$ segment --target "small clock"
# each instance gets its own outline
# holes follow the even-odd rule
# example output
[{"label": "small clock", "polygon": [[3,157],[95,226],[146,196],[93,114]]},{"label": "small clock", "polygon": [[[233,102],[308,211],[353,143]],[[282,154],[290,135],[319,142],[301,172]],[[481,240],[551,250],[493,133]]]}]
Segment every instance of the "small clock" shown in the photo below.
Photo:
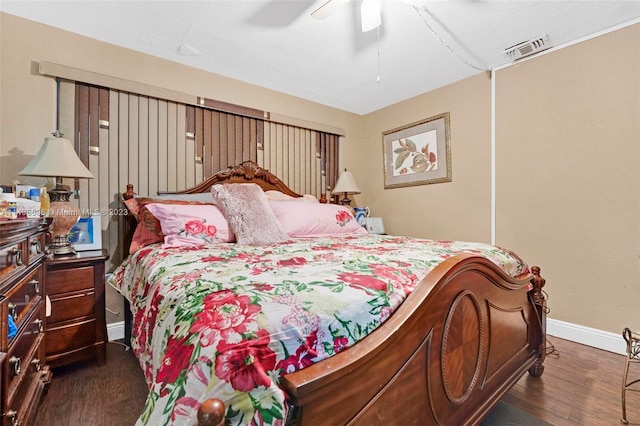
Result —
[{"label": "small clock", "polygon": [[366,229],[369,233],[374,234],[385,234],[383,219],[382,217],[366,217]]}]

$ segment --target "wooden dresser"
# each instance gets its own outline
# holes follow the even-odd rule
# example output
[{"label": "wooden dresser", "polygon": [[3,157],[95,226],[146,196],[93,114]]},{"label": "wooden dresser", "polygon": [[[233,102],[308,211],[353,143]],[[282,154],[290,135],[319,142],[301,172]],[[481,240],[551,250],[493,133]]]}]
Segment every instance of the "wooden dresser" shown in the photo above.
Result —
[{"label": "wooden dresser", "polygon": [[106,360],[106,346],[107,338],[105,314],[105,261],[109,258],[105,250],[79,252],[73,255],[57,256],[50,255],[47,261],[47,295],[51,302],[51,313],[46,322],[46,363],[52,368],[83,360],[94,359],[103,364]]},{"label": "wooden dresser", "polygon": [[51,380],[51,374],[45,360],[45,254],[47,221],[39,219],[0,221],[0,383],[0,399],[3,426],[28,425],[32,420],[44,387]]}]

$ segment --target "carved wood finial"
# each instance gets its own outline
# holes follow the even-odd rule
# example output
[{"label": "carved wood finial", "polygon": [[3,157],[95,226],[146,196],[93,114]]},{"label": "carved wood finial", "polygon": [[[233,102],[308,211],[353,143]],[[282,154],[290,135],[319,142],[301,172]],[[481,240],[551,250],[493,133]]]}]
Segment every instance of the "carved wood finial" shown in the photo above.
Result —
[{"label": "carved wood finial", "polygon": [[134,191],[134,185],[132,184],[127,184],[126,189],[122,196],[124,200],[127,200],[133,198],[136,194]]},{"label": "carved wood finial", "polygon": [[542,290],[546,283],[546,280],[540,275],[541,269],[537,266],[532,266],[531,271],[533,275],[532,279],[530,281],[533,287],[532,296],[534,303],[538,303],[545,300],[545,296]]},{"label": "carved wood finial", "polygon": [[225,411],[226,411],[224,403],[219,398],[212,398],[204,401],[199,408],[197,417],[199,426],[224,426],[225,420]]}]

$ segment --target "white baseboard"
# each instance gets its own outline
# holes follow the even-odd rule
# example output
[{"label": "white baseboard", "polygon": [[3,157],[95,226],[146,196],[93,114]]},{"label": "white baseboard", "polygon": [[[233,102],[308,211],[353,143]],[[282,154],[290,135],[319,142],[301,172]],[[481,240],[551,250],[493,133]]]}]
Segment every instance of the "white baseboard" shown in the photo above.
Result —
[{"label": "white baseboard", "polygon": [[124,320],[119,322],[107,324],[107,329],[108,341],[112,341],[119,340],[124,338],[124,331],[125,329],[124,324]]},{"label": "white baseboard", "polygon": [[593,347],[615,353],[626,355],[626,344],[622,336],[622,331],[618,334],[583,326],[549,318],[547,320],[547,335],[553,336]]},{"label": "white baseboard", "polygon": [[[547,320],[547,332],[549,336],[553,336],[608,351],[624,355],[626,354],[626,344],[621,333],[617,334],[549,318]],[[110,341],[124,339],[124,321],[113,323],[107,325],[108,339]]]}]

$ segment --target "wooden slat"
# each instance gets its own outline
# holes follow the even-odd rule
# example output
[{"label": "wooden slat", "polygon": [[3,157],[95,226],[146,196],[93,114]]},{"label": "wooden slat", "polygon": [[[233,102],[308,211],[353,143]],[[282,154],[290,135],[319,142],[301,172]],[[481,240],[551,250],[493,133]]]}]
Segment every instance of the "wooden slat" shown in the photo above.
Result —
[{"label": "wooden slat", "polygon": [[128,124],[128,173],[131,180],[135,181],[135,187],[140,189],[139,168],[139,155],[138,144],[139,146],[138,135],[139,131],[138,129],[139,107],[138,96],[129,93],[128,98],[128,105],[129,109],[127,118]]},{"label": "wooden slat", "polygon": [[167,190],[172,191],[179,189],[177,184],[178,182],[177,171],[178,173],[177,164],[178,152],[177,139],[177,131],[176,120],[177,108],[175,103],[169,102],[167,105],[167,114],[166,118],[167,128],[167,150],[168,156],[167,179]]},{"label": "wooden slat", "polygon": [[224,169],[229,166],[228,161],[229,144],[222,141],[228,141],[228,122],[227,114],[219,113],[218,130],[219,128],[217,145],[219,146],[219,166],[218,170]]},{"label": "wooden slat", "polygon": [[99,87],[91,86],[89,90],[89,134],[88,143],[86,147],[87,152],[86,156],[90,156],[90,147],[99,147],[99,110],[100,92]]},{"label": "wooden slat", "polygon": [[137,187],[137,176],[131,175],[129,173],[129,129],[128,125],[129,121],[129,99],[128,94],[119,92],[118,103],[119,107],[118,112],[119,123],[118,130],[118,151],[119,155],[118,162],[119,170],[118,175],[120,179],[119,184],[119,188],[126,188],[127,183],[130,183]]},{"label": "wooden slat", "polygon": [[[212,167],[211,174],[213,174],[225,167],[223,159],[223,154],[221,144],[223,131],[221,128],[221,123],[223,119],[223,114],[217,112],[213,112],[211,116],[212,149],[211,153],[212,157]],[[224,156],[226,156],[226,152],[225,150]]]},{"label": "wooden slat", "polygon": [[145,194],[149,194],[149,182],[150,178],[149,171],[150,160],[149,149],[149,98],[140,96],[138,99],[138,115],[137,119],[138,137],[138,168],[138,191]]},{"label": "wooden slat", "polygon": [[[120,209],[119,196],[125,187],[120,187],[119,174],[119,145],[118,140],[119,116],[118,112],[119,100],[119,95],[117,91],[110,91],[109,96],[110,100],[109,105],[109,121],[108,144],[109,148],[108,155],[108,165],[109,169],[108,180],[108,188],[109,206],[116,209]],[[109,238],[108,245],[102,245],[108,248],[110,255],[109,262],[113,265],[118,265],[124,258],[122,249],[123,245],[122,236],[122,217],[118,216],[117,220],[111,221],[111,225],[116,225],[109,227]]]},{"label": "wooden slat", "polygon": [[203,144],[204,166],[204,172],[207,177],[213,174],[214,165],[213,140],[213,112],[206,110],[201,110],[203,117]]},{"label": "wooden slat", "polygon": [[[110,240],[109,227],[117,228],[117,222],[112,225],[115,216],[109,213],[117,212],[118,207],[110,206],[111,200],[109,190],[109,178],[110,174],[109,165],[109,128],[100,128],[98,144],[101,153],[96,157],[98,160],[98,175],[96,181],[98,189],[97,192],[98,197],[94,208],[98,208],[103,214],[101,216],[101,225],[102,247],[110,248]],[[102,115],[108,121],[108,104],[106,107],[101,103],[104,99],[101,92],[101,100],[100,105],[101,111],[106,108],[107,112]],[[114,198],[114,202],[117,203],[117,198]]]},{"label": "wooden slat", "polygon": [[110,109],[110,94],[108,89],[104,88],[100,88],[99,97],[100,97],[99,104],[99,121],[105,123],[109,123]]},{"label": "wooden slat", "polygon": [[176,134],[175,132],[176,142],[176,189],[187,187],[186,182],[186,176],[193,163],[193,157],[189,160],[187,160],[186,143],[186,115],[185,106],[181,104],[176,104],[176,113],[175,117],[176,125]]},{"label": "wooden slat", "polygon": [[254,139],[251,132],[251,122],[256,120],[244,117],[241,117],[241,124],[242,128],[241,135],[242,135],[241,139],[242,149],[240,155],[240,157],[236,159],[239,160],[236,164],[238,164],[243,161],[251,159],[250,152],[251,151],[250,147]]},{"label": "wooden slat", "polygon": [[[158,177],[158,189],[164,191],[168,190],[168,177],[169,159],[167,115],[168,103],[163,100],[159,100],[158,103]],[[141,194],[144,195],[152,195],[150,194]]]},{"label": "wooden slat", "polygon": [[156,194],[159,189],[158,185],[159,165],[159,147],[158,138],[160,125],[164,124],[158,117],[158,100],[150,97],[148,105],[148,158],[148,195]]}]

